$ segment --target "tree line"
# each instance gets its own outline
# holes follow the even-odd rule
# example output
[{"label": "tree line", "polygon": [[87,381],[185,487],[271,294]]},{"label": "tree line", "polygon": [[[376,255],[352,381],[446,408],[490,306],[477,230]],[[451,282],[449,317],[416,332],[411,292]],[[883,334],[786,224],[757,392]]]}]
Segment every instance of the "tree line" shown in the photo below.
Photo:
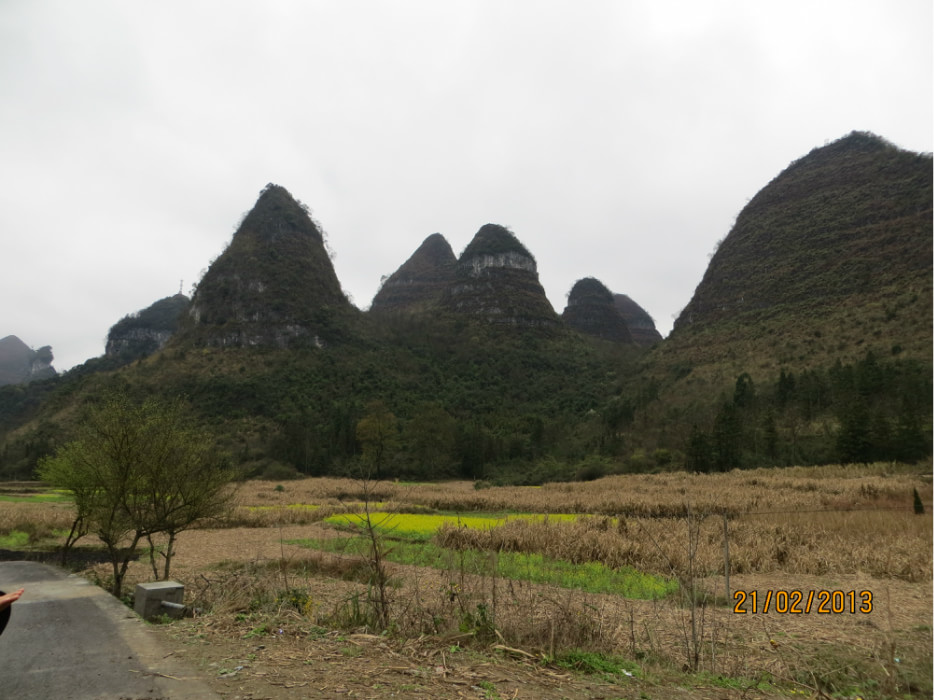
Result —
[{"label": "tree line", "polygon": [[[422,480],[456,478],[523,483],[598,477],[603,473],[685,468],[696,471],[799,464],[884,460],[915,461],[930,454],[931,372],[922,361],[869,354],[858,361],[798,370],[787,365],[769,380],[742,372],[722,396],[697,396],[687,409],[667,405],[660,379],[638,379],[638,364],[618,349],[586,343],[573,336],[545,335],[514,337],[471,326],[443,330],[412,324],[389,328],[366,343],[317,352],[174,351],[117,378],[106,373],[77,374],[55,382],[0,388],[0,422],[62,402],[79,391],[86,397],[99,397],[111,384],[135,397],[189,395],[193,411],[230,451],[233,462],[254,476],[278,477],[350,474],[364,461],[385,477]],[[68,428],[39,420],[31,431],[8,437],[0,451],[0,475],[28,479],[41,459],[68,437]]]},{"label": "tree line", "polygon": [[736,378],[732,395],[720,397],[714,419],[706,425],[694,423],[685,446],[685,467],[702,472],[748,467],[806,464],[867,462],[887,460],[914,462],[930,455],[931,400],[932,386],[930,369],[915,360],[881,361],[870,351],[858,362],[845,364],[839,361],[826,370],[808,369],[797,373],[783,368],[775,380],[757,388],[748,372]]}]

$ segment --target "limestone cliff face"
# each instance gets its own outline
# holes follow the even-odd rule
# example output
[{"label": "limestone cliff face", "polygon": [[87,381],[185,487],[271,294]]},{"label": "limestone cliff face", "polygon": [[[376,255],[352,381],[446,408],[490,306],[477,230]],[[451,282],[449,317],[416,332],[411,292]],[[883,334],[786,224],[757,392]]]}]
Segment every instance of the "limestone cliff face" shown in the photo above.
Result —
[{"label": "limestone cliff face", "polygon": [[442,306],[452,312],[470,315],[492,323],[516,326],[552,326],[558,322],[558,318],[550,304],[539,281],[535,259],[507,228],[493,224],[486,224],[480,229],[457,261],[455,280],[442,299]]},{"label": "limestone cliff face", "polygon": [[283,187],[270,184],[264,190],[235,233],[228,248],[215,260],[197,287],[188,316],[175,342],[217,346],[322,346],[341,338],[356,310],[343,293],[324,243],[324,237],[305,206],[296,201]]},{"label": "limestone cliff face", "polygon": [[57,376],[57,371],[52,367],[53,355],[50,346],[44,346],[35,351],[30,348],[14,334],[0,339],[0,386],[8,384],[18,384],[40,379],[44,379]]},{"label": "limestone cliff face", "polygon": [[114,357],[131,355],[137,357],[142,357],[150,355],[164,347],[173,334],[173,331],[162,331],[144,328],[134,328],[117,336],[109,335],[105,348],[105,356]]},{"label": "limestone cliff face", "polygon": [[440,233],[434,233],[427,238],[409,259],[384,282],[372,301],[370,310],[374,312],[395,312],[412,313],[431,310],[437,306],[445,292],[455,279],[455,269],[457,261],[449,243]]},{"label": "limestone cliff face", "polygon": [[633,338],[627,325],[614,303],[613,294],[599,281],[594,278],[585,278],[576,282],[569,295],[567,305],[561,318],[572,328],[582,333],[615,342],[624,343],[633,343]]},{"label": "limestone cliff face", "polygon": [[469,268],[469,273],[474,277],[478,277],[486,270],[499,268],[503,269],[524,270],[537,276],[537,269],[535,261],[528,255],[517,251],[512,251],[503,253],[489,254],[476,254],[463,262],[464,267]]},{"label": "limestone cliff face", "polygon": [[105,355],[110,358],[121,358],[128,360],[147,356],[163,348],[178,329],[180,318],[187,310],[190,304],[189,298],[182,293],[159,300],[145,309],[123,318],[110,329],[105,348]]},{"label": "limestone cliff face", "polygon": [[650,347],[663,339],[656,327],[654,321],[647,311],[628,296],[624,294],[614,294],[613,298],[615,307],[625,322],[635,344],[644,347]]}]

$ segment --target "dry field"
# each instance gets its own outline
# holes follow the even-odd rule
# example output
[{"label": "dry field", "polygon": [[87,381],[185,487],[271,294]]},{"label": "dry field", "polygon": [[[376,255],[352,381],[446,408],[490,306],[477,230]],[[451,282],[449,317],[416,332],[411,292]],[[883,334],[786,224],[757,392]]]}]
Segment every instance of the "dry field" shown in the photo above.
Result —
[{"label": "dry field", "polygon": [[[327,479],[241,484],[229,520],[181,534],[172,576],[186,585],[187,602],[202,611],[193,618],[154,627],[178,653],[208,672],[217,691],[227,698],[433,697],[510,698],[581,698],[932,697],[932,502],[930,466],[874,465],[743,471],[710,475],[668,474],[610,477],[587,483],[476,489],[472,483],[414,484]],[[334,514],[362,512],[364,500],[372,511],[394,513],[375,534],[385,586],[373,586],[373,557],[323,551],[320,541],[340,538],[341,544],[366,537],[333,525]],[[0,502],[0,535],[26,530],[39,540],[70,525],[68,503]],[[588,588],[596,562],[611,570],[632,569],[678,583],[676,591],[658,600],[629,599],[611,590]],[[428,513],[461,514],[464,525],[447,525],[414,543],[443,552],[445,570],[404,559],[406,521]],[[580,587],[506,575],[497,567],[508,559],[542,555],[527,566],[552,567],[559,560],[580,568]],[[496,527],[465,526],[468,516],[513,514]],[[153,578],[147,558],[132,566],[128,584]],[[87,568],[85,574],[106,584],[107,565]],[[913,489],[920,494],[926,514],[913,513]],[[316,539],[314,550],[295,542]],[[518,514],[554,514],[534,519]],[[728,548],[730,578],[724,578]]]}]

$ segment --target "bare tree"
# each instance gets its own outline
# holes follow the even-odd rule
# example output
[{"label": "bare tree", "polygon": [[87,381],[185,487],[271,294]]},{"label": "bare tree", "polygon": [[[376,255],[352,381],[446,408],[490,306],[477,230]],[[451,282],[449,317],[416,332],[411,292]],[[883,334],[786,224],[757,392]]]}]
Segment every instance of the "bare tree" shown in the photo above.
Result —
[{"label": "bare tree", "polygon": [[196,428],[180,399],[168,402],[151,399],[135,405],[123,395],[114,393],[90,410],[79,428],[77,438],[40,463],[39,474],[44,481],[71,491],[76,502],[76,518],[66,545],[70,547],[83,533],[94,532],[106,546],[113,566],[112,592],[119,598],[126,572],[142,540],[152,541],[153,534],[164,533],[168,536],[164,574],[168,575],[176,535],[200,520],[221,514],[228,504],[233,473],[215,450],[210,435]]}]

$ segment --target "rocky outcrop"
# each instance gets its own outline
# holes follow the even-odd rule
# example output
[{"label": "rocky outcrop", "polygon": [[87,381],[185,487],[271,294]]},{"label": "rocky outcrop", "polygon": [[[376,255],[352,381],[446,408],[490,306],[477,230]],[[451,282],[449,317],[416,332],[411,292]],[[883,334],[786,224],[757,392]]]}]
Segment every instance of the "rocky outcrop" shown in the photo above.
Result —
[{"label": "rocky outcrop", "polygon": [[52,366],[53,356],[51,346],[44,346],[35,351],[30,348],[15,335],[10,335],[0,340],[0,386],[10,384],[18,384],[40,379],[44,379],[58,376],[56,371]]},{"label": "rocky outcrop", "polygon": [[227,248],[209,268],[193,296],[188,317],[175,342],[215,346],[296,346],[319,347],[343,337],[356,310],[343,293],[326,248],[322,232],[310,216],[308,208],[296,200],[282,187],[271,184],[264,189],[252,210],[246,215]]},{"label": "rocky outcrop", "polygon": [[147,356],[161,349],[176,332],[183,313],[189,308],[190,299],[182,293],[159,300],[145,309],[125,317],[115,324],[109,331],[105,348],[105,355],[110,358],[118,358],[129,360]]},{"label": "rocky outcrop", "polygon": [[551,326],[557,324],[558,319],[539,281],[535,260],[529,252],[507,228],[493,224],[485,224],[477,233],[458,259],[454,281],[442,298],[442,306],[453,313],[466,314],[496,324],[519,326]]},{"label": "rocky outcrop", "polygon": [[431,310],[438,305],[444,294],[454,281],[457,261],[449,243],[440,233],[434,233],[428,237],[404,264],[384,281],[372,302],[370,310],[374,312],[394,312],[411,313]]},{"label": "rocky outcrop", "polygon": [[615,307],[625,322],[634,343],[643,347],[649,347],[662,340],[662,336],[655,326],[654,321],[647,311],[628,296],[624,294],[613,294]]},{"label": "rocky outcrop", "polygon": [[628,327],[615,305],[613,295],[600,281],[594,278],[584,278],[576,282],[569,293],[567,306],[562,314],[562,319],[572,328],[584,334],[619,343],[632,343],[633,339]]}]

